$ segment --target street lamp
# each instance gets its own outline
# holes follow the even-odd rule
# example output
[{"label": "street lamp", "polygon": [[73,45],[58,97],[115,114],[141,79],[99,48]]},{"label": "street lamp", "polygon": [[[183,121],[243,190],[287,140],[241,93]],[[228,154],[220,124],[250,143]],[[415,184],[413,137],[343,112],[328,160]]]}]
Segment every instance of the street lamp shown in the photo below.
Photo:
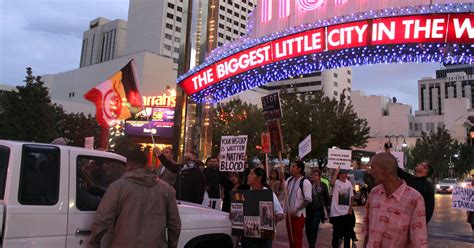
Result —
[{"label": "street lamp", "polygon": [[405,139],[404,135],[387,135],[384,137],[389,138],[389,143],[391,143],[390,140],[391,138],[395,138],[396,140],[396,146],[395,151],[398,151],[399,149],[398,144],[398,140],[399,138],[403,138],[403,142],[402,147],[405,148],[408,146]]}]

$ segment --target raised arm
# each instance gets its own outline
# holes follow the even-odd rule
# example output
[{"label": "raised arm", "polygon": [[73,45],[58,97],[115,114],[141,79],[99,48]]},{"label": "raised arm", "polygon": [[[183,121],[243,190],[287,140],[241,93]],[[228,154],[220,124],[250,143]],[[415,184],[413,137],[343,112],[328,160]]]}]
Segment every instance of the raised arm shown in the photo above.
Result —
[{"label": "raised arm", "polygon": [[414,177],[414,176],[405,171],[399,167],[398,167],[397,171],[399,178],[400,178],[406,181]]},{"label": "raised arm", "polygon": [[162,153],[160,149],[156,148],[154,149],[155,155],[165,167],[167,169],[174,173],[178,173],[180,169],[180,165],[173,162],[167,159]]}]

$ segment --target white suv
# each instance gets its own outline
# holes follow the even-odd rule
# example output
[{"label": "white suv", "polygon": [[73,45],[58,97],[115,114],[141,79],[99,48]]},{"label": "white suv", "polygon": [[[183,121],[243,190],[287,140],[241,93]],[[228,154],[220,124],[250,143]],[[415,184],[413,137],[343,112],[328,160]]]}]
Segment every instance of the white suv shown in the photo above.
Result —
[{"label": "white suv", "polygon": [[[111,182],[120,177],[125,170],[125,158],[116,154],[75,147],[45,144],[0,140],[0,214],[2,221],[0,228],[0,247],[8,248],[13,247],[42,247],[46,248],[67,247],[83,247],[87,246],[96,209],[107,187]],[[178,247],[194,248],[201,247],[233,247],[231,236],[231,225],[227,213],[217,211],[189,203],[179,202],[179,209],[182,225]]]}]

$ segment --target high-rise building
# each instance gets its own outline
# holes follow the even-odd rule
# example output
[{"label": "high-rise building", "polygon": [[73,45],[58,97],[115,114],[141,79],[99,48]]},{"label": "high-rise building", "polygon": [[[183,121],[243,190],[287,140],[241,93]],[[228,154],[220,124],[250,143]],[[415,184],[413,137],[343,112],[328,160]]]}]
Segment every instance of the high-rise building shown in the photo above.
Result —
[{"label": "high-rise building", "polygon": [[431,114],[444,114],[445,112],[444,99],[458,99],[465,98],[469,99],[469,108],[474,109],[474,66],[470,65],[451,65],[436,71],[436,78],[426,77],[418,81],[419,95],[419,103],[420,109],[419,113],[424,115]]},{"label": "high-rise building", "polygon": [[118,19],[113,21],[102,17],[100,17],[90,21],[89,30],[84,32],[80,59],[80,68],[112,60],[118,57],[122,56],[124,48],[127,29],[127,21]]}]

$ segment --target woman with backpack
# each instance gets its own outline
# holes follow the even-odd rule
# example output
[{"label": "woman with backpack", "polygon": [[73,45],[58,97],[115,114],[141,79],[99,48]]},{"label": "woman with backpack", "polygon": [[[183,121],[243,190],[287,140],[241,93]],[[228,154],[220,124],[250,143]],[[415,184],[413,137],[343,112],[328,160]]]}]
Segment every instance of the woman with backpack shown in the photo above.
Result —
[{"label": "woman with backpack", "polygon": [[328,218],[328,211],[330,207],[330,203],[329,192],[328,188],[325,184],[321,182],[321,173],[319,169],[315,169],[311,171],[312,193],[312,203],[306,207],[306,213],[307,215],[305,221],[306,234],[310,248],[316,247],[317,236],[319,229],[319,225],[322,221],[323,224]]}]

